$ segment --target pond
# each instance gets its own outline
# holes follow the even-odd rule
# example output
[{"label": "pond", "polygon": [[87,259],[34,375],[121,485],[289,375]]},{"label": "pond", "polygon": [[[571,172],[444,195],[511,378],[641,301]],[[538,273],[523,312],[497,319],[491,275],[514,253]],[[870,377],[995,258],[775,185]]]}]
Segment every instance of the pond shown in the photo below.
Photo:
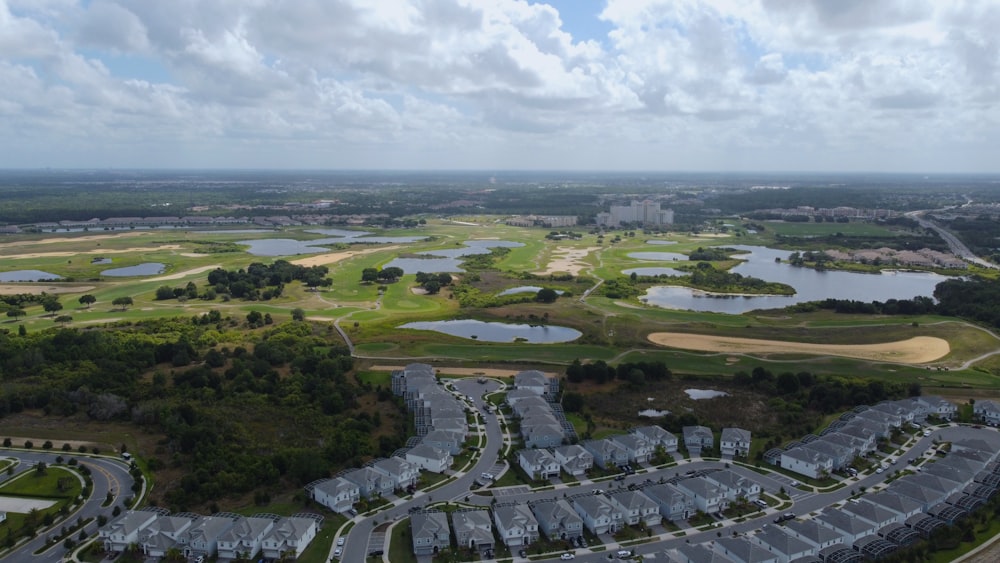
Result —
[{"label": "pond", "polygon": [[144,263],[138,265],[126,267],[110,269],[102,271],[101,275],[113,277],[140,276],[161,274],[165,268],[164,263]]},{"label": "pond", "polygon": [[[502,296],[523,293],[536,293],[544,288],[537,286],[518,286],[520,287],[511,288],[503,291],[498,294],[498,296]],[[562,290],[555,290],[556,294],[561,295],[565,292]]]},{"label": "pond", "polygon": [[757,309],[781,308],[803,302],[824,300],[828,298],[856,300],[866,302],[893,299],[910,299],[917,296],[932,296],[936,284],[951,278],[934,273],[920,272],[886,271],[878,274],[836,271],[822,271],[775,262],[775,258],[786,259],[792,252],[763,247],[735,246],[734,248],[746,253],[739,256],[744,262],[729,271],[769,281],[787,284],[797,290],[793,296],[715,294],[682,287],[660,286],[650,288],[641,301],[665,308],[737,314]]},{"label": "pond", "polygon": [[687,273],[683,271],[664,267],[642,267],[623,270],[623,273],[627,275],[634,273],[639,276],[658,276],[662,275],[674,277],[687,275]]},{"label": "pond", "polygon": [[114,261],[110,258],[104,257],[99,257],[97,258],[93,258],[90,263],[96,265],[103,265],[110,264]]},{"label": "pond", "polygon": [[18,270],[0,273],[0,282],[28,282],[48,280],[62,279],[61,276],[47,272],[38,270]]},{"label": "pond", "polygon": [[273,238],[275,239],[261,239],[237,241],[237,244],[249,246],[248,253],[257,256],[286,256],[302,254],[312,254],[330,251],[330,249],[317,245],[326,244],[332,244],[336,242],[343,242],[343,239],[319,239],[311,241],[302,241],[291,239]]},{"label": "pond", "polygon": [[415,274],[419,272],[430,273],[460,273],[465,271],[460,267],[461,260],[457,258],[437,258],[430,257],[426,258],[395,258],[384,265],[384,268],[393,267],[401,268],[405,274]]},{"label": "pond", "polygon": [[677,244],[677,241],[663,240],[646,240],[645,243],[651,245],[673,245]]},{"label": "pond", "polygon": [[692,400],[703,400],[728,396],[729,394],[725,392],[713,390],[695,389],[687,389],[684,391]]},{"label": "pond", "polygon": [[670,252],[634,252],[628,254],[628,257],[639,260],[656,261],[688,261],[689,257],[683,254]]},{"label": "pond", "polygon": [[430,330],[464,338],[487,342],[512,342],[516,340],[522,340],[528,343],[558,343],[574,341],[583,334],[575,329],[565,327],[546,325],[511,324],[494,322],[486,322],[475,320],[452,320],[450,321],[435,321],[413,322],[405,324],[399,327],[420,330]]},{"label": "pond", "polygon": [[[523,244],[510,241],[494,240],[473,240],[464,242],[462,247],[432,250],[418,253],[428,258],[395,258],[383,267],[399,267],[407,274],[414,274],[418,272],[431,273],[460,273],[465,271],[460,267],[462,257],[473,255],[490,253],[489,248],[500,247],[510,248],[523,246]],[[366,239],[355,239],[363,242]]]}]

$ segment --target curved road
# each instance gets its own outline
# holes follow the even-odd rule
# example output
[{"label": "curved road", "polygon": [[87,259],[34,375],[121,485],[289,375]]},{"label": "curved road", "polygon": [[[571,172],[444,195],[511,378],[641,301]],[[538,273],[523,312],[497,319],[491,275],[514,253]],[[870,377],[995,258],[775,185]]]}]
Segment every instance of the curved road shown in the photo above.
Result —
[{"label": "curved road", "polygon": [[[29,561],[41,563],[55,563],[61,561],[66,553],[61,541],[55,544],[43,553],[35,555],[35,551],[43,547],[47,536],[57,534],[63,525],[69,526],[79,518],[94,519],[83,528],[89,537],[96,535],[98,528],[95,518],[102,514],[111,519],[113,507],[121,504],[124,499],[133,496],[131,489],[134,483],[127,464],[122,460],[116,458],[87,456],[70,452],[47,452],[24,450],[3,449],[3,456],[20,459],[15,475],[28,471],[40,461],[50,465],[55,464],[57,457],[61,456],[65,459],[75,458],[81,466],[86,466],[90,471],[93,484],[93,492],[83,505],[67,517],[33,539],[4,554],[0,559],[14,562]],[[114,500],[112,504],[106,507],[102,507],[109,491],[113,492]],[[70,537],[77,538],[79,530]]]}]

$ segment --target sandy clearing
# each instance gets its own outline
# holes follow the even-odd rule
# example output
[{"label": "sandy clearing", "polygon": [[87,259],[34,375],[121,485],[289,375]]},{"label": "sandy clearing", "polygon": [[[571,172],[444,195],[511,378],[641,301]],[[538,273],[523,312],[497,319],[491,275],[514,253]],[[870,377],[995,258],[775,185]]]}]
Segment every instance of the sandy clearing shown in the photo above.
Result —
[{"label": "sandy clearing", "polygon": [[56,501],[39,499],[8,497],[0,497],[0,512],[11,512],[23,514],[27,514],[33,509],[44,510],[56,504]]},{"label": "sandy clearing", "polygon": [[190,275],[193,275],[216,269],[221,267],[221,265],[217,264],[215,265],[203,266],[185,271],[153,278],[149,278],[144,281],[154,281],[152,282],[175,280],[183,278]]},{"label": "sandy clearing", "polygon": [[175,250],[181,248],[181,245],[171,244],[152,247],[135,247],[124,249],[98,249],[83,251],[67,251],[47,252],[29,253],[1,256],[0,258],[5,259],[29,259],[51,257],[71,257],[79,255],[94,255],[117,254],[140,252],[147,252],[167,250]]},{"label": "sandy clearing", "polygon": [[316,255],[303,258],[291,261],[292,264],[308,267],[331,264],[336,263],[355,256],[364,255],[376,252],[397,249],[400,245],[393,245],[389,246],[370,248],[363,250],[356,250]]},{"label": "sandy clearing", "polygon": [[534,272],[538,275],[549,275],[558,272],[565,272],[575,276],[582,270],[590,265],[581,261],[590,253],[601,248],[599,247],[574,248],[560,247],[553,251],[552,259],[547,266],[546,270],[539,272]]},{"label": "sandy clearing", "polygon": [[15,247],[22,247],[28,245],[50,244],[59,243],[103,240],[127,237],[143,236],[153,234],[152,232],[144,231],[133,231],[133,232],[110,235],[94,235],[78,237],[56,237],[37,240],[20,241],[0,244],[0,248]]},{"label": "sandy clearing", "polygon": [[37,285],[6,285],[0,285],[0,294],[5,295],[28,294],[37,295],[42,293],[55,294],[78,293],[92,290],[96,287],[91,285],[85,286],[67,286]]},{"label": "sandy clearing", "polygon": [[[523,370],[512,370],[481,368],[436,367],[435,372],[445,375],[476,376],[481,375],[491,377],[512,377]],[[402,370],[406,366],[391,366],[377,365],[369,368],[374,371],[385,371]],[[559,377],[559,374],[552,372],[541,372],[551,377]]]},{"label": "sandy clearing", "polygon": [[801,354],[839,356],[866,360],[916,364],[931,362],[950,353],[950,345],[946,340],[936,337],[920,336],[900,341],[886,343],[850,345],[804,343],[678,333],[652,333],[648,338],[653,343],[668,347],[709,352],[756,354]]}]

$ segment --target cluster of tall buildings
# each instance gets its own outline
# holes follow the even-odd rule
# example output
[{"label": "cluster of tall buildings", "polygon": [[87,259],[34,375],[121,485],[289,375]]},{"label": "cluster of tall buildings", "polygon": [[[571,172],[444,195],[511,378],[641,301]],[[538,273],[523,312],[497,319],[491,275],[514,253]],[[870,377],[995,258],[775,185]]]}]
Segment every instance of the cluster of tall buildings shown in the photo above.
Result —
[{"label": "cluster of tall buildings", "polygon": [[597,226],[617,227],[627,225],[658,226],[674,224],[674,213],[672,209],[661,209],[660,202],[645,200],[643,201],[633,201],[627,206],[612,205],[609,212],[597,213],[596,220]]}]

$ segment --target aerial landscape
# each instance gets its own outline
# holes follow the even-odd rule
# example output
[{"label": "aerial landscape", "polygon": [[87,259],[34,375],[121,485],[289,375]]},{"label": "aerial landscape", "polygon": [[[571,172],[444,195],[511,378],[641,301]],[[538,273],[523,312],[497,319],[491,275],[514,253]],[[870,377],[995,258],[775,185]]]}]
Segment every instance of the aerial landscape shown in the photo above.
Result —
[{"label": "aerial landscape", "polygon": [[799,3],[606,0],[190,3],[169,12],[156,2],[0,2],[0,73],[11,86],[0,98],[0,440],[0,561],[335,562],[559,561],[734,562],[995,561],[1000,557],[1000,180],[994,148],[1000,143],[1000,45],[990,37],[1000,11],[993,3]]}]

